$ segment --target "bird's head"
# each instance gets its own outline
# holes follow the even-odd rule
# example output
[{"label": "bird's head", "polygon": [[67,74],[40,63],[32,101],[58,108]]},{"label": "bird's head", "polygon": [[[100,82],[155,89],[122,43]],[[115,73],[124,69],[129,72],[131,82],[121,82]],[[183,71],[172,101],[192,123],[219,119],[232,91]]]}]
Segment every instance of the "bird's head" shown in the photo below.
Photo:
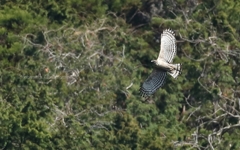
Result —
[{"label": "bird's head", "polygon": [[151,62],[152,62],[156,65],[157,64],[157,60],[151,60]]}]

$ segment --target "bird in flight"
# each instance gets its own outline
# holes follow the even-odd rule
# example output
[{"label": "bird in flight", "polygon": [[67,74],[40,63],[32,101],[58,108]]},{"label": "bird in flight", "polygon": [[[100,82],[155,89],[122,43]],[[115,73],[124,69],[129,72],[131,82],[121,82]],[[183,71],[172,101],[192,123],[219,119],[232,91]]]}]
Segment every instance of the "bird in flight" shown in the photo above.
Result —
[{"label": "bird in flight", "polygon": [[147,97],[153,94],[161,87],[162,87],[165,81],[168,72],[173,78],[176,78],[181,72],[181,65],[180,63],[176,64],[172,64],[173,59],[176,54],[176,41],[175,34],[172,30],[168,29],[165,29],[161,35],[161,41],[160,52],[157,59],[150,62],[153,62],[155,64],[155,68],[154,69],[150,75],[143,83],[141,86],[140,91],[141,96],[146,97]]}]

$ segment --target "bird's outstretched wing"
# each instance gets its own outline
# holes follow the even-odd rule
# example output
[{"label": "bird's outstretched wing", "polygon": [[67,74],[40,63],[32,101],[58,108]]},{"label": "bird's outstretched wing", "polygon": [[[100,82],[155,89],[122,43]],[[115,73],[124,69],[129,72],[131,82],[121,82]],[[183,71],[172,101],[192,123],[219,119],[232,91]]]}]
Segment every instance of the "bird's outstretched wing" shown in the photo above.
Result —
[{"label": "bird's outstretched wing", "polygon": [[140,91],[141,96],[146,97],[151,95],[157,91],[160,87],[162,87],[165,81],[165,80],[167,73],[166,71],[159,69],[154,69],[150,75],[143,83],[141,86]]},{"label": "bird's outstretched wing", "polygon": [[172,30],[168,29],[166,29],[166,31],[165,29],[161,35],[161,41],[160,52],[158,58],[159,59],[164,59],[166,62],[171,63],[173,59],[176,54],[176,41],[175,34]]}]

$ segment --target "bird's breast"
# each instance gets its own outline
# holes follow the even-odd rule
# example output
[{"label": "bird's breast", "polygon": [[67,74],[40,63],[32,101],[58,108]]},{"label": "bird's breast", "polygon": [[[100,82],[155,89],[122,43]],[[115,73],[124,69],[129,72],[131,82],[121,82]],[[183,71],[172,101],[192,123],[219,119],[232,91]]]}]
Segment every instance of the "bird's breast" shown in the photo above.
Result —
[{"label": "bird's breast", "polygon": [[158,60],[157,63],[157,68],[163,69],[167,71],[171,70],[171,65],[167,62],[162,60]]}]

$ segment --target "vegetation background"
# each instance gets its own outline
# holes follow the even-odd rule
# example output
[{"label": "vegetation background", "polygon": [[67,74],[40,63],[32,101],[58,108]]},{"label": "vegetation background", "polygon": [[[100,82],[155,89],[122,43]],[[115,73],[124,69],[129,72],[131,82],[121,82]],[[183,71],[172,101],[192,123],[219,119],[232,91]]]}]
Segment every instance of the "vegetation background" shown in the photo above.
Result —
[{"label": "vegetation background", "polygon": [[[184,149],[240,149],[240,89],[239,85],[240,65],[240,25],[240,0],[139,0],[67,0],[63,1],[51,0],[0,0],[0,128],[0,148],[4,150],[19,149],[102,149],[121,150],[134,149],[139,150]],[[155,59],[159,51],[159,40],[161,32],[168,27],[176,32],[178,56],[174,61],[183,63],[183,73],[176,81],[168,76],[166,84],[146,101],[140,96],[138,91],[141,83],[150,74],[152,66],[150,60]]]}]

